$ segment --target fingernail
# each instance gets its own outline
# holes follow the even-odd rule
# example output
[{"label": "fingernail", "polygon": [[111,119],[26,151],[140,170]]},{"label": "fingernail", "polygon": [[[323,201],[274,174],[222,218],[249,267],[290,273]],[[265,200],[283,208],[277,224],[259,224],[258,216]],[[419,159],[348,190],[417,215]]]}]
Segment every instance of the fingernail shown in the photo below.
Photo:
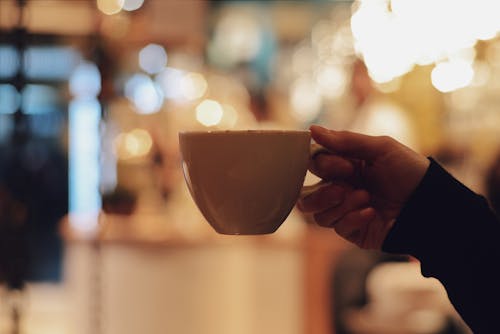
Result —
[{"label": "fingernail", "polygon": [[310,128],[311,131],[319,133],[326,133],[328,130],[325,128],[321,126],[317,125],[311,125]]},{"label": "fingernail", "polygon": [[373,219],[375,216],[375,210],[373,208],[369,207],[367,208],[362,209],[359,213],[362,218],[369,219]]}]

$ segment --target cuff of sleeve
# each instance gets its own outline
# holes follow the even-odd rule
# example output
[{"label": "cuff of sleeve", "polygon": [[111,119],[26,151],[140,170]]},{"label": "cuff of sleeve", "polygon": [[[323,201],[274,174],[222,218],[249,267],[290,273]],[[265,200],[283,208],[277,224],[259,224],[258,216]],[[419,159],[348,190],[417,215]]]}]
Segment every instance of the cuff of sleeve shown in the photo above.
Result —
[{"label": "cuff of sleeve", "polygon": [[475,217],[478,205],[483,207],[483,199],[474,193],[458,181],[446,171],[433,159],[429,158],[431,163],[422,180],[402,210],[394,225],[387,235],[382,248],[386,252],[412,255],[422,262],[422,273],[427,276],[426,274],[434,271],[433,264],[450,257],[451,253],[461,249],[463,245],[470,244],[470,238],[468,221],[467,217]]}]

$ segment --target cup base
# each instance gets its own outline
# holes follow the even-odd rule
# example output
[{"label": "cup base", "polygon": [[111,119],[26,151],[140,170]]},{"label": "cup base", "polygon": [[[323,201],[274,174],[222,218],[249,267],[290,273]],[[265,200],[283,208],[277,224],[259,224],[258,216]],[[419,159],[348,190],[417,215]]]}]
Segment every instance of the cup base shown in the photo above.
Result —
[{"label": "cup base", "polygon": [[260,235],[271,234],[277,231],[279,227],[278,225],[278,227],[271,229],[267,230],[255,231],[230,231],[222,230],[214,228],[215,231],[219,234],[226,235],[243,236]]}]

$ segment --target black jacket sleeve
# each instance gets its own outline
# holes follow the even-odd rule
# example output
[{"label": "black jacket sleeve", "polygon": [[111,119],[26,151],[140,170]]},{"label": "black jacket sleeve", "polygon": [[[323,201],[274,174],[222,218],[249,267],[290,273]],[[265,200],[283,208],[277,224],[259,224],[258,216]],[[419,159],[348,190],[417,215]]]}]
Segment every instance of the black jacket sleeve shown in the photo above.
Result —
[{"label": "black jacket sleeve", "polygon": [[500,223],[484,198],[476,194],[459,182],[431,159],[431,164],[422,181],[403,209],[383,244],[383,250],[392,253],[410,254],[421,262],[421,271],[424,276],[437,278],[444,286],[452,303],[465,321],[475,333],[500,333]]}]

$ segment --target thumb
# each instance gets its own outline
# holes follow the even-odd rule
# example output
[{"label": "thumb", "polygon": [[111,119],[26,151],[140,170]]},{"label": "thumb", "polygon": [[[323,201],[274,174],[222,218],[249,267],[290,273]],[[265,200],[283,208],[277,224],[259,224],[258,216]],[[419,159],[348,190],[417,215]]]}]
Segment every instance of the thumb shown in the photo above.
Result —
[{"label": "thumb", "polygon": [[324,147],[333,153],[336,153],[350,158],[366,160],[371,160],[383,153],[384,146],[380,143],[380,137],[375,137],[347,131],[338,131],[330,130],[320,126],[312,125],[310,128],[312,138],[320,145]]}]

